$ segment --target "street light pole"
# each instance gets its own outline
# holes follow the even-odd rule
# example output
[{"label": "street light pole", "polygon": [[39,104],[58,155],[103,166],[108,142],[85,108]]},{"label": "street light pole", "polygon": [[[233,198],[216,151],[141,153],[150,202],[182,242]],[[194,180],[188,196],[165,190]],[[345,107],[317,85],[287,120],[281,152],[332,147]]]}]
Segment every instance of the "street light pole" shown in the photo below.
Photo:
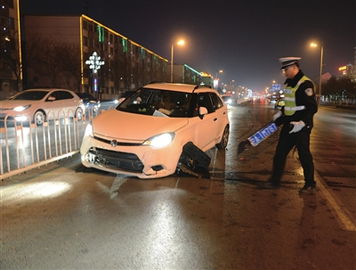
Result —
[{"label": "street light pole", "polygon": [[[215,77],[217,81],[218,83],[220,79],[219,77],[218,79],[218,74],[222,74],[225,72],[221,69],[217,71],[215,75]],[[218,86],[219,85],[215,86],[218,87]]]},{"label": "street light pole", "polygon": [[[174,62],[174,43],[172,43],[171,48],[171,83],[173,83],[174,77],[174,72],[173,68]],[[184,46],[185,44],[185,40],[183,39],[181,39],[177,41],[177,45],[180,46]]]},{"label": "street light pole", "polygon": [[323,47],[324,46],[320,45],[320,66],[319,87],[319,96],[321,97],[319,97],[321,100],[322,92],[322,77],[323,61]]},{"label": "street light pole", "polygon": [[170,76],[171,74],[170,82],[173,83],[173,62],[174,58],[173,60],[174,54],[174,45],[172,42],[171,49],[171,59],[170,74],[171,72]]},{"label": "street light pole", "polygon": [[323,63],[323,59],[324,49],[322,44],[320,42],[319,44],[315,42],[311,42],[310,45],[310,47],[314,48],[318,48],[316,47],[320,46],[320,62],[319,79],[319,103],[322,95],[322,77]]}]

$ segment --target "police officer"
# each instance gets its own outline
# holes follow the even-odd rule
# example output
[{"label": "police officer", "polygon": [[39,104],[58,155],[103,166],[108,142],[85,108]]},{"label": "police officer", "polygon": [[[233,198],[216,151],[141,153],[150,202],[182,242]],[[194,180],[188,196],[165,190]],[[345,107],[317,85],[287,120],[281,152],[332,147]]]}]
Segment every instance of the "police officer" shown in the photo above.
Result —
[{"label": "police officer", "polygon": [[273,161],[273,169],[271,177],[266,185],[267,188],[278,188],[283,174],[288,153],[295,147],[296,147],[304,173],[305,183],[300,192],[313,191],[316,185],[314,178],[314,170],[313,159],[310,150],[310,136],[313,125],[313,116],[317,111],[317,103],[313,83],[309,78],[304,75],[299,66],[300,57],[285,57],[279,59],[282,65],[281,69],[286,78],[285,85],[285,92],[284,105],[281,110],[273,116],[275,122],[278,126],[283,125],[281,130],[279,139]]}]

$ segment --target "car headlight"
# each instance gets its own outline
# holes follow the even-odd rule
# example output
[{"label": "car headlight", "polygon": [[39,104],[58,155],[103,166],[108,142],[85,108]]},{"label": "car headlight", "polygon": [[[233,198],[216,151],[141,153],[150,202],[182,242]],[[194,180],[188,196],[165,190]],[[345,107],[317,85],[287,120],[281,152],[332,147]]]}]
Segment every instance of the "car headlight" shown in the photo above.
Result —
[{"label": "car headlight", "polygon": [[27,105],[23,106],[19,106],[14,108],[13,110],[17,112],[21,112],[29,108],[30,107],[32,106],[30,105]]},{"label": "car headlight", "polygon": [[144,145],[148,145],[153,147],[154,148],[162,148],[167,146],[173,141],[174,137],[174,133],[164,133],[152,137],[146,140],[143,144]]},{"label": "car headlight", "polygon": [[88,136],[93,137],[93,129],[91,124],[88,124],[86,127],[84,135],[84,137]]}]

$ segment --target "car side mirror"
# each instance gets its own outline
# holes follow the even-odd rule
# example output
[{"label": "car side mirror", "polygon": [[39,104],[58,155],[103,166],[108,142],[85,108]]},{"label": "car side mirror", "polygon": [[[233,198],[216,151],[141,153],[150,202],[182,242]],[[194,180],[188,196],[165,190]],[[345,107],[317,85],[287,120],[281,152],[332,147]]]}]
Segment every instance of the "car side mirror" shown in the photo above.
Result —
[{"label": "car side mirror", "polygon": [[56,98],[52,96],[51,96],[47,98],[48,99],[46,100],[51,102],[56,100]]},{"label": "car side mirror", "polygon": [[208,114],[208,111],[206,107],[199,107],[199,116],[202,120],[204,116],[204,115]]}]

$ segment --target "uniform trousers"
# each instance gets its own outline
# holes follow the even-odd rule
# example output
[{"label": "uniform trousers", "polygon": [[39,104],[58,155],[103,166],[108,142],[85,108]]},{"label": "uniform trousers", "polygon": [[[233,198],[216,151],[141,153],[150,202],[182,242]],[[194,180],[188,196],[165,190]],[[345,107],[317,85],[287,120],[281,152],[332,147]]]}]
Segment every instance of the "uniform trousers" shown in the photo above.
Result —
[{"label": "uniform trousers", "polygon": [[284,124],[280,133],[278,144],[276,150],[273,161],[273,170],[272,175],[270,180],[272,183],[279,184],[283,174],[286,162],[287,157],[289,153],[293,148],[295,146],[297,149],[300,161],[303,169],[305,182],[306,185],[315,186],[314,175],[314,168],[313,159],[312,155],[310,151],[310,137],[311,129],[304,128],[300,131],[296,133],[288,134],[292,127],[289,123]]}]

